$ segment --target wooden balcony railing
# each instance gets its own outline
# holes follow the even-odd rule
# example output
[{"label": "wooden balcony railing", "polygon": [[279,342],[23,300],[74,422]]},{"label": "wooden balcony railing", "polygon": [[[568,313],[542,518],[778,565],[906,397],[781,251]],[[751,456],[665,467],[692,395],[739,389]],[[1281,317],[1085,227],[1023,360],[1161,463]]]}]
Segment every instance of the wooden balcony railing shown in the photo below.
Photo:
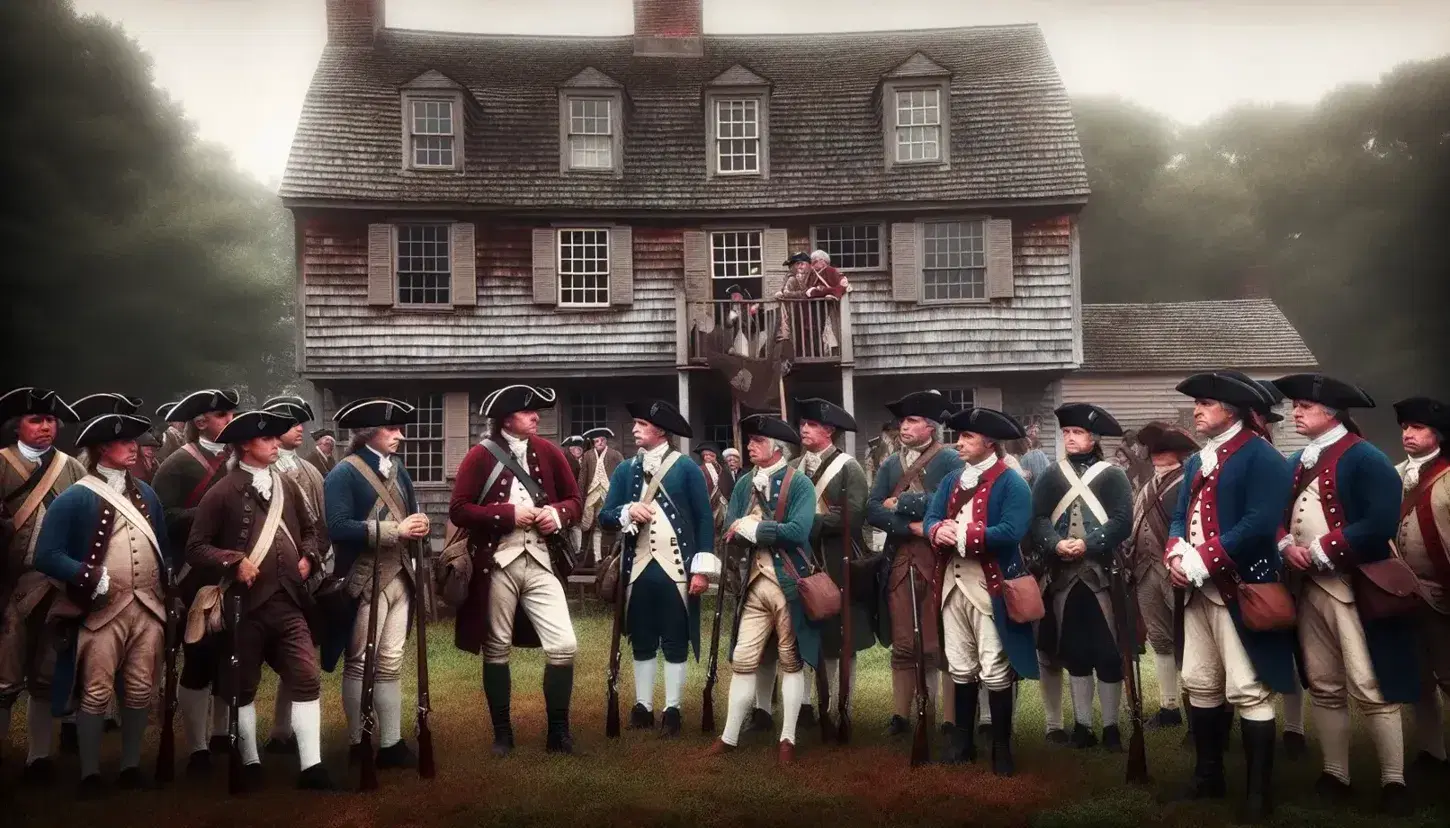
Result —
[{"label": "wooden balcony railing", "polygon": [[849,299],[795,299],[760,301],[734,301],[686,302],[682,299],[679,304],[680,344],[681,357],[691,363],[704,363],[704,338],[718,330],[727,332],[733,353],[758,356],[769,342],[776,338],[786,337],[793,347],[796,363],[850,364],[852,357]]}]

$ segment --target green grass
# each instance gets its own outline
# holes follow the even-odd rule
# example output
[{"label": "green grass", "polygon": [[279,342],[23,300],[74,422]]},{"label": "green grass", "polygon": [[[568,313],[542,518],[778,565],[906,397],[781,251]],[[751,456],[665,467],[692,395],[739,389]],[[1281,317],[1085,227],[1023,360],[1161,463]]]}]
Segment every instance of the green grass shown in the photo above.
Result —
[{"label": "green grass", "polygon": [[[452,827],[475,826],[760,826],[867,825],[924,826],[1201,826],[1229,824],[1242,786],[1243,764],[1236,733],[1229,754],[1230,799],[1223,804],[1160,804],[1187,779],[1191,758],[1180,731],[1149,733],[1147,747],[1154,786],[1141,790],[1124,785],[1125,755],[1051,748],[1044,743],[1040,696],[1035,683],[1025,683],[1017,718],[1018,776],[1005,780],[992,776],[984,761],[970,767],[909,769],[906,744],[880,735],[891,708],[887,651],[874,648],[860,660],[854,744],[848,748],[821,746],[818,733],[801,731],[796,766],[782,770],[775,765],[773,738],[749,738],[735,754],[715,761],[700,756],[714,735],[699,732],[703,664],[691,666],[684,739],[663,743],[650,734],[628,731],[615,743],[603,737],[604,705],[609,623],[603,608],[593,601],[574,617],[581,644],[572,724],[584,757],[550,757],[543,752],[542,657],[537,649],[515,652],[513,713],[519,749],[506,761],[493,761],[487,752],[491,736],[481,685],[481,661],[453,648],[451,622],[430,627],[433,721],[439,777],[427,783],[411,771],[384,773],[377,793],[304,794],[293,789],[295,758],[264,756],[269,775],[267,789],[240,800],[227,797],[223,765],[202,783],[182,778],[168,791],[114,795],[98,803],[73,802],[78,770],[73,756],[61,758],[62,781],[47,794],[17,789],[24,729],[21,703],[0,770],[1,825],[10,826],[85,825],[205,828],[304,824],[312,828],[363,825]],[[1317,752],[1294,764],[1276,756],[1277,826],[1443,826],[1450,823],[1450,807],[1427,808],[1410,820],[1388,821],[1373,815],[1378,776],[1368,738],[1357,734],[1353,772],[1358,796],[1353,809],[1331,811],[1314,802],[1311,786],[1318,772]],[[345,729],[336,674],[327,676],[324,687],[324,760],[349,792],[357,782],[345,764]],[[270,723],[275,677],[268,674],[257,702],[263,739]],[[633,696],[627,649],[621,677],[621,712],[626,718]],[[718,721],[723,724],[729,675],[724,659],[715,697]],[[104,771],[113,776],[119,739],[107,736]],[[1157,707],[1150,659],[1144,663],[1148,709]],[[150,771],[155,751],[148,745],[144,766]],[[411,675],[405,693],[413,698]]]}]

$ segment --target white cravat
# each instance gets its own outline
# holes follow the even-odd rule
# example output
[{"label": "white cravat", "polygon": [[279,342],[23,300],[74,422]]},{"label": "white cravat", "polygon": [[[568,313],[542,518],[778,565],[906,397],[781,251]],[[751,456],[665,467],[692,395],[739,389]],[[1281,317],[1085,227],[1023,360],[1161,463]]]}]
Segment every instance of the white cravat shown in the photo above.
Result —
[{"label": "white cravat", "polygon": [[802,457],[801,466],[801,471],[810,476],[814,476],[816,472],[820,467],[823,459],[824,452],[805,451]]},{"label": "white cravat", "polygon": [[903,473],[914,464],[918,460],[922,453],[922,449],[911,448],[903,445],[900,450],[901,456],[901,464]]},{"label": "white cravat", "polygon": [[659,469],[670,448],[669,443],[665,442],[652,449],[640,451],[641,460],[644,473],[651,478]]},{"label": "white cravat", "polygon": [[1403,482],[1404,491],[1408,492],[1418,485],[1422,468],[1440,456],[1440,449],[1438,448],[1420,457],[1409,457],[1406,464]]},{"label": "white cravat", "polygon": [[1201,463],[1201,476],[1208,477],[1217,468],[1218,462],[1217,450],[1238,435],[1243,429],[1243,422],[1236,422],[1220,435],[1208,439],[1203,447],[1198,453]]},{"label": "white cravat", "polygon": [[501,431],[506,444],[511,453],[521,466],[527,467],[527,462],[528,440],[525,438],[520,438],[513,435],[506,431]]},{"label": "white cravat", "polygon": [[393,466],[390,455],[385,455],[375,449],[371,446],[367,446],[368,450],[373,452],[379,458],[379,474],[384,480],[388,480],[391,476]]},{"label": "white cravat", "polygon": [[269,501],[272,493],[272,479],[269,468],[260,468],[252,466],[244,462],[239,462],[239,467],[251,475],[253,488],[264,501]]},{"label": "white cravat", "polygon": [[1328,431],[1311,440],[1301,454],[1300,463],[1306,469],[1313,468],[1323,451],[1330,446],[1337,442],[1348,434],[1348,429],[1343,423],[1339,423]]},{"label": "white cravat", "polygon": [[295,471],[298,467],[298,459],[295,451],[283,449],[279,449],[279,454],[275,465],[278,470],[285,473],[289,473]]},{"label": "white cravat", "polygon": [[963,490],[971,490],[980,484],[981,475],[994,466],[998,459],[994,453],[979,463],[968,465],[964,467],[958,481],[958,486]]},{"label": "white cravat", "polygon": [[202,449],[214,456],[222,452],[225,448],[225,444],[213,442],[205,437],[199,437],[198,442]]},{"label": "white cravat", "polygon": [[49,447],[41,449],[34,448],[21,441],[17,441],[17,447],[20,453],[28,462],[35,463],[39,461],[50,449]]},{"label": "white cravat", "polygon": [[786,465],[785,460],[782,458],[768,468],[757,468],[753,476],[753,486],[763,494],[768,495],[771,476]]},{"label": "white cravat", "polygon": [[113,491],[121,494],[125,494],[126,471],[97,464],[96,469],[97,473]]}]

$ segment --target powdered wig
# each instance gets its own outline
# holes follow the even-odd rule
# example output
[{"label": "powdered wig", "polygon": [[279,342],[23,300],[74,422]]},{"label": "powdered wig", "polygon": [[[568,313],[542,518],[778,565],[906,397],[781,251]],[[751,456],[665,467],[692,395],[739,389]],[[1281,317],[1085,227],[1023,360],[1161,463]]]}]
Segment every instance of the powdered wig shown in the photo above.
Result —
[{"label": "powdered wig", "polygon": [[349,445],[348,453],[357,453],[370,442],[373,437],[379,432],[380,428],[374,426],[373,428],[357,429],[352,432]]},{"label": "powdered wig", "polygon": [[811,261],[824,261],[828,266],[831,262],[831,257],[826,251],[819,249],[813,251],[810,255]]}]

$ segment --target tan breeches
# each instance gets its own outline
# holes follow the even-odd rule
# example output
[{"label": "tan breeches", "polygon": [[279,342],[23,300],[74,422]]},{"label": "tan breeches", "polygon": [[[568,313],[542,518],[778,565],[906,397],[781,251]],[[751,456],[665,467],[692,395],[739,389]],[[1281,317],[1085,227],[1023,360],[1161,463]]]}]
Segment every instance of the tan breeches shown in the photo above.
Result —
[{"label": "tan breeches", "polygon": [[360,603],[346,655],[344,673],[346,677],[360,680],[364,679],[364,665],[371,611],[378,612],[375,680],[384,682],[400,679],[411,609],[410,594],[405,578],[400,575],[379,592],[378,606],[374,608],[366,598]]},{"label": "tan breeches", "polygon": [[779,586],[769,578],[761,576],[751,582],[747,591],[731,660],[732,671],[737,674],[753,674],[759,666],[764,649],[772,633],[777,637],[778,669],[783,673],[795,673],[802,669],[788,603]]},{"label": "tan breeches", "polygon": [[1272,692],[1259,678],[1240,639],[1229,610],[1196,590],[1190,593],[1184,615],[1184,649],[1182,671],[1182,685],[1195,708],[1217,708],[1226,701],[1236,707],[1244,718],[1251,720],[1270,721],[1274,718]]},{"label": "tan breeches", "polygon": [[1399,705],[1386,705],[1370,657],[1364,631],[1355,604],[1340,601],[1312,582],[1305,586],[1299,606],[1298,630],[1311,697],[1316,705],[1328,709],[1346,708],[1351,697],[1368,713],[1378,712],[1378,707],[1398,709]]},{"label": "tan breeches", "polygon": [[567,598],[558,577],[541,565],[525,552],[491,575],[489,598],[490,625],[484,648],[485,663],[502,664],[508,662],[513,638],[515,614],[520,606],[538,634],[547,664],[559,666],[572,664],[577,651],[577,641],[568,610]]},{"label": "tan breeches", "polygon": [[133,600],[124,610],[97,630],[80,629],[77,642],[78,687],[81,700],[80,711],[100,715],[106,714],[115,694],[116,674],[120,673],[125,707],[133,709],[150,708],[156,688],[158,657],[165,649],[165,627],[162,621],[139,600]]},{"label": "tan breeches", "polygon": [[983,612],[969,600],[961,589],[952,589],[943,605],[943,641],[947,665],[953,682],[960,684],[980,682],[990,690],[1003,690],[1012,687],[1014,675],[992,616]]},{"label": "tan breeches", "polygon": [[1173,590],[1166,567],[1155,565],[1148,568],[1143,577],[1136,585],[1136,595],[1139,609],[1146,625],[1148,642],[1154,653],[1160,655],[1172,655],[1174,651],[1173,626]]}]

